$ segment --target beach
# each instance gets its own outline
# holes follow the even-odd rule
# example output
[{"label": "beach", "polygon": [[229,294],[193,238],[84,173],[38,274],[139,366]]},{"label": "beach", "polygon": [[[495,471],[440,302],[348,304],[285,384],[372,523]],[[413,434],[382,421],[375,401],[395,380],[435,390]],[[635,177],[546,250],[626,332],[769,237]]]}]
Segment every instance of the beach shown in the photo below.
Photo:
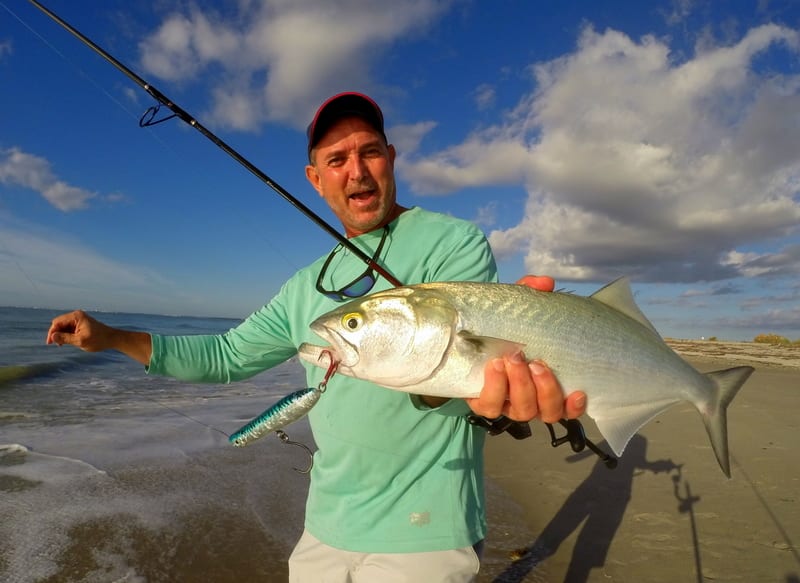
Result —
[{"label": "beach", "polygon": [[[552,449],[545,427],[535,425],[533,439],[518,441],[504,434],[487,440],[487,482],[491,542],[480,581],[511,582],[754,582],[795,583],[800,580],[800,463],[796,447],[800,401],[800,348],[740,342],[690,341],[669,340],[670,345],[699,370],[706,371],[746,364],[757,368],[729,407],[728,426],[732,478],[727,480],[715,460],[699,414],[688,404],[677,405],[647,424],[629,444],[616,469],[608,470],[592,453],[573,454],[568,445]],[[587,437],[604,445],[591,420],[584,420]],[[517,520],[509,522],[508,517],[516,507]],[[503,520],[492,519],[498,510]]]}]

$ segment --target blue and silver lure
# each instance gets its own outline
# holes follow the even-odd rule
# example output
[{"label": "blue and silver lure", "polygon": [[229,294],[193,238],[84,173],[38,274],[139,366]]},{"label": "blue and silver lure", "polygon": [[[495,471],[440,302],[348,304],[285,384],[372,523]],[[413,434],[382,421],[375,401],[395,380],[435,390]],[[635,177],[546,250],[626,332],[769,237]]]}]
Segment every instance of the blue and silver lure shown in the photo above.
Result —
[{"label": "blue and silver lure", "polygon": [[296,391],[284,397],[251,421],[229,436],[229,442],[238,447],[242,447],[271,432],[275,431],[283,441],[291,443],[281,429],[305,416],[318,401],[326,389],[328,382],[336,370],[338,363],[329,351],[323,350],[319,357],[327,355],[330,363],[324,378],[316,388],[308,388]]},{"label": "blue and silver lure", "polygon": [[229,442],[238,447],[242,447],[271,432],[279,430],[305,416],[318,401],[325,389],[322,383],[318,388],[308,388],[296,391],[284,397],[251,421],[239,429],[229,437]]}]

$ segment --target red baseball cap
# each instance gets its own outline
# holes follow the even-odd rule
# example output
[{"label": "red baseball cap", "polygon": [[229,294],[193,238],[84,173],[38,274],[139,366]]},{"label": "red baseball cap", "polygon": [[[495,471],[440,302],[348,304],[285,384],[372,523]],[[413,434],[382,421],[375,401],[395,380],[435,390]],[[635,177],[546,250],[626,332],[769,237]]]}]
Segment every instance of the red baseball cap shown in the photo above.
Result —
[{"label": "red baseball cap", "polygon": [[326,100],[319,108],[307,129],[309,162],[311,159],[311,151],[336,120],[349,116],[357,116],[362,118],[379,131],[385,140],[384,121],[382,111],[375,101],[363,94],[355,92],[344,92],[333,96]]}]

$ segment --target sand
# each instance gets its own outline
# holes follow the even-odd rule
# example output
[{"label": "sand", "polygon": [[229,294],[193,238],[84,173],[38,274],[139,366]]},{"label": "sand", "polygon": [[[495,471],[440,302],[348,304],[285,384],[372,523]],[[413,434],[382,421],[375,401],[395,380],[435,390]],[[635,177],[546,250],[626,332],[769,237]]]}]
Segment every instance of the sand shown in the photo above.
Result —
[{"label": "sand", "polygon": [[[732,479],[726,479],[716,462],[699,415],[690,405],[679,404],[650,422],[632,440],[615,470],[608,470],[592,453],[573,454],[568,445],[552,449],[545,427],[537,422],[532,439],[517,441],[507,435],[490,438],[487,449],[488,507],[492,545],[479,581],[506,582],[559,581],[580,582],[800,582],[800,460],[798,427],[800,416],[800,347],[782,347],[749,343],[670,341],[671,345],[701,372],[742,364],[751,364],[757,368],[730,406],[728,420]],[[584,419],[587,437],[604,444],[592,421]]]}]

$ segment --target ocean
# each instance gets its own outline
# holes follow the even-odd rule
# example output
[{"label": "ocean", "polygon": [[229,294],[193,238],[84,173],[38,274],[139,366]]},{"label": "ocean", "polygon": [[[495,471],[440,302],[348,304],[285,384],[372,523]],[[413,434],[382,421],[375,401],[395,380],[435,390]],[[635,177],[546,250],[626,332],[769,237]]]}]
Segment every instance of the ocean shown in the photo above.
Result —
[{"label": "ocean", "polygon": [[[288,579],[286,561],[302,530],[308,477],[291,469],[306,466],[309,459],[300,448],[284,445],[273,433],[244,448],[232,448],[226,437],[291,391],[306,387],[301,365],[293,360],[244,382],[227,385],[193,384],[145,374],[142,366],[115,352],[89,354],[70,346],[45,345],[45,336],[51,320],[60,311],[0,307],[0,580],[5,583],[116,582],[282,582]],[[494,547],[500,540],[507,549],[529,542],[533,534],[519,528],[519,507],[496,486],[486,483],[491,525],[480,581],[491,581],[507,562],[506,552]],[[112,326],[169,334],[200,334],[224,332],[239,323],[235,320],[114,313],[92,314]],[[285,428],[290,437],[315,449],[306,419]]]},{"label": "ocean", "polygon": [[[114,352],[89,354],[69,346],[46,346],[44,340],[50,321],[59,311],[0,307],[0,580],[7,583],[79,581],[93,582],[286,581],[286,560],[301,531],[308,478],[291,469],[307,465],[307,454],[269,435],[244,448],[232,448],[226,437],[287,393],[305,386],[303,368],[292,361],[247,381],[228,385],[191,384],[145,374],[142,366]],[[105,313],[96,316],[110,325],[168,334],[199,334],[223,332],[239,323],[234,320]],[[301,420],[286,429],[291,438],[314,447],[306,420]]]}]

